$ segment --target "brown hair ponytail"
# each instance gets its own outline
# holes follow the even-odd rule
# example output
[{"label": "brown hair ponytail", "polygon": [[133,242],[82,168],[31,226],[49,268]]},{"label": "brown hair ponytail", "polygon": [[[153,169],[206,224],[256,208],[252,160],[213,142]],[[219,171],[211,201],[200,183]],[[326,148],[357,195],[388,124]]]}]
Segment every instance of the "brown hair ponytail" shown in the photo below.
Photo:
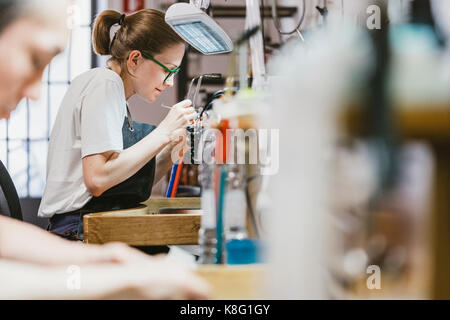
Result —
[{"label": "brown hair ponytail", "polygon": [[110,41],[111,43],[110,34],[110,30],[113,25],[119,22],[121,15],[120,13],[114,10],[105,10],[97,16],[94,26],[92,38],[94,51],[100,55],[110,55]]},{"label": "brown hair ponytail", "polygon": [[[124,17],[120,13],[114,10],[106,10],[100,13],[95,20],[92,39],[95,52],[100,55],[111,55],[111,59],[124,66],[129,52],[133,50],[143,51],[151,55],[155,55],[162,52],[166,48],[184,42],[166,23],[164,19],[164,13],[160,11],[152,9],[144,9]],[[110,37],[110,30],[113,25],[121,21],[121,27],[117,30],[114,41]]]}]

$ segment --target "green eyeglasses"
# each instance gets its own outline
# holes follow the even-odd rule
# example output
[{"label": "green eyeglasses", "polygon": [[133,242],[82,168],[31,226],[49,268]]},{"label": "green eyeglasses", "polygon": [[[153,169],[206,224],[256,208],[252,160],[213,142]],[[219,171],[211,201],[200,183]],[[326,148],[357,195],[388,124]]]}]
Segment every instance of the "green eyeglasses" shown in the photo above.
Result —
[{"label": "green eyeglasses", "polygon": [[180,68],[181,67],[179,67],[172,69],[167,68],[167,67],[160,62],[158,61],[150,55],[146,54],[145,52],[141,52],[143,56],[144,57],[154,62],[163,68],[168,74],[165,78],[163,82],[164,83],[173,75],[174,75],[179,72]]}]

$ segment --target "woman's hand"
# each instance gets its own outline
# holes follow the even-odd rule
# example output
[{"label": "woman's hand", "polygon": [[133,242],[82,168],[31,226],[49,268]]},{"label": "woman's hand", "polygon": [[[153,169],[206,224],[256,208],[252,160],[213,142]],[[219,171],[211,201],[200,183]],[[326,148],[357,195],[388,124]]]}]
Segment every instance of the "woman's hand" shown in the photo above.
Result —
[{"label": "woman's hand", "polygon": [[[121,279],[117,284],[111,283],[109,284],[118,286],[119,290],[111,290],[110,294],[105,288],[102,298],[125,299],[206,299],[210,294],[210,289],[208,284],[192,272],[185,263],[174,258],[164,255],[150,256],[143,253],[122,243],[117,242],[103,245],[85,245],[86,250],[92,250],[89,252],[90,258],[87,262],[90,266],[95,266],[99,267],[104,266],[106,271],[115,264]],[[101,285],[96,288],[101,289]]]},{"label": "woman's hand", "polygon": [[173,145],[177,144],[182,140],[186,133],[186,127],[193,123],[196,116],[196,112],[191,106],[192,102],[189,100],[183,100],[173,106],[165,118],[156,129],[159,133],[168,138],[169,143]]},{"label": "woman's hand", "polygon": [[185,264],[165,256],[161,257],[152,257],[147,264],[142,264],[129,267],[124,273],[125,284],[122,291],[117,292],[112,298],[139,299],[207,299],[211,293],[211,289],[208,283],[190,270]]},{"label": "woman's hand", "polygon": [[86,263],[108,263],[129,264],[133,264],[143,262],[147,262],[149,257],[148,255],[144,254],[138,250],[127,245],[119,242],[113,242],[102,245],[84,245],[85,251],[88,255]]},{"label": "woman's hand", "polygon": [[209,297],[211,289],[209,285],[182,263],[165,258],[150,257],[137,264],[118,264],[114,263],[96,264],[75,264],[70,267],[77,267],[75,272],[69,272],[69,265],[62,265],[50,267],[44,267],[36,264],[22,263],[0,258],[0,299],[205,299]]},{"label": "woman's hand", "polygon": [[179,261],[175,258],[164,255],[150,256],[142,253],[138,250],[121,243],[111,243],[103,245],[93,245],[89,246],[93,251],[89,254],[96,254],[91,261],[90,265],[100,267],[101,265],[105,266],[106,270],[115,264],[120,272],[123,281],[118,290],[107,293],[101,298],[138,299],[204,299],[208,297],[210,293],[210,289],[207,283],[192,272],[188,266],[183,261]]}]

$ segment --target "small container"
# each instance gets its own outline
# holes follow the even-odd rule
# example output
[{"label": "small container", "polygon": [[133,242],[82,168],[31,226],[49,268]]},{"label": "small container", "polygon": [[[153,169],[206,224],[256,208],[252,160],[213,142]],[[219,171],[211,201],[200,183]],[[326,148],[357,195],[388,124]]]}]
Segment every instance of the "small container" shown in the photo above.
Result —
[{"label": "small container", "polygon": [[227,264],[233,265],[244,264],[252,264],[261,262],[261,244],[259,240],[251,239],[232,239],[226,243],[227,260]]}]

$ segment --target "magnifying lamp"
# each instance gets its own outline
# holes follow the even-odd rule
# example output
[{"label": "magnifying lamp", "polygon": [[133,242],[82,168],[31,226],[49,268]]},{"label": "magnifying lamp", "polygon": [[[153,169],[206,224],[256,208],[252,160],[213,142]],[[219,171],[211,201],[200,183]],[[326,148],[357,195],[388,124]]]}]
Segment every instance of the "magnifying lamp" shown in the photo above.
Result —
[{"label": "magnifying lamp", "polygon": [[202,53],[206,55],[225,53],[233,50],[233,44],[229,37],[225,32],[213,19],[200,9],[191,4],[185,3],[175,3],[168,8],[165,15],[165,20],[167,24],[171,26],[174,31],[188,43]]}]

